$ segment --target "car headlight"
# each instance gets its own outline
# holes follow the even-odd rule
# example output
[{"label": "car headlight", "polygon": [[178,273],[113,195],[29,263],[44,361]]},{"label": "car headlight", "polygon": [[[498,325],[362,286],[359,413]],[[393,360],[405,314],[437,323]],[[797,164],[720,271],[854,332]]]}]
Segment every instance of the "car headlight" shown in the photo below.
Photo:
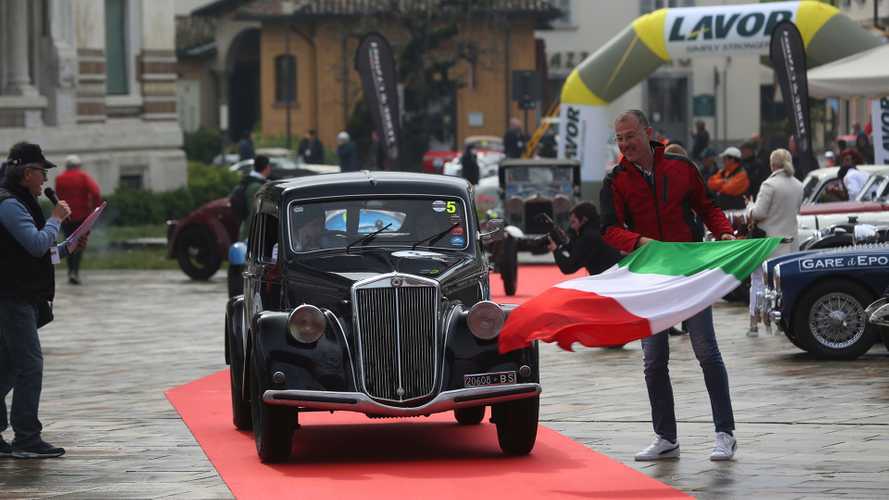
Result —
[{"label": "car headlight", "polygon": [[778,295],[781,291],[781,265],[776,265],[773,271],[773,288]]},{"label": "car headlight", "polygon": [[288,322],[288,330],[293,339],[301,343],[308,344],[316,342],[323,334],[326,328],[326,320],[323,313],[318,307],[312,305],[304,304],[295,308],[291,313]]},{"label": "car headlight", "polygon": [[472,306],[467,317],[467,322],[470,330],[473,335],[482,340],[489,340],[495,338],[499,333],[505,322],[505,313],[499,305],[490,301],[481,301]]}]

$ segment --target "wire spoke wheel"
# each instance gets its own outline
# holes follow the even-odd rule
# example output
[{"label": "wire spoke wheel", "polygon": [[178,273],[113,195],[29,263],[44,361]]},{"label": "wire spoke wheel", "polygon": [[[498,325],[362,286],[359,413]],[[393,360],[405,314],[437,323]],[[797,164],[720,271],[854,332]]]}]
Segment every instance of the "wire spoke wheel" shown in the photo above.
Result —
[{"label": "wire spoke wheel", "polygon": [[823,345],[832,349],[843,349],[856,343],[865,333],[866,321],[863,305],[852,295],[840,292],[833,292],[818,298],[811,307],[808,320],[810,330],[817,341]]}]

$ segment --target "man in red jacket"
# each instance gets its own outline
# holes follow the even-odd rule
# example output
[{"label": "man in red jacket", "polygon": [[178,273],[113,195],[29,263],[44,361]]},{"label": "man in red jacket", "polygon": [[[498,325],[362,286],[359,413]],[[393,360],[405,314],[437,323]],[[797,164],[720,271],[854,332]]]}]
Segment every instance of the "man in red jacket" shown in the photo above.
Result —
[{"label": "man in red jacket", "polygon": [[[601,193],[602,227],[605,241],[621,251],[629,252],[653,240],[672,242],[687,242],[700,241],[702,236],[695,223],[696,215],[719,239],[733,239],[731,226],[722,212],[708,196],[704,181],[694,164],[684,157],[664,153],[664,145],[651,141],[652,130],[644,113],[635,109],[619,114],[614,124],[616,141],[623,157],[605,180]],[[712,408],[716,433],[716,442],[710,460],[730,460],[735,453],[734,422],[727,374],[716,340],[710,307],[686,321],[694,353],[702,368]],[[657,334],[642,340],[645,379],[650,401],[653,425],[656,437],[652,444],[636,455],[637,462],[679,457],[679,446],[672,388],[668,372],[669,348],[669,335]]]},{"label": "man in red jacket", "polygon": [[[77,155],[71,155],[66,158],[65,163],[66,170],[56,178],[56,189],[58,198],[67,202],[71,209],[71,216],[62,223],[62,229],[66,237],[72,233],[95,208],[101,204],[101,198],[99,186],[89,175],[81,170],[81,161]],[[67,259],[69,283],[79,285],[81,282],[79,276],[79,267],[83,252],[77,252]]]}]

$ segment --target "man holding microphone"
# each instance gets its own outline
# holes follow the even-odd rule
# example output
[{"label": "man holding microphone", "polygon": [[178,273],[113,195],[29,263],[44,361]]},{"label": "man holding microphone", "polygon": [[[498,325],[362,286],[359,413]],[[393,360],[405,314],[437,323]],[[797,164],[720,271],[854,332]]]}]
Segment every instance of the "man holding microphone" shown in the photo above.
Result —
[{"label": "man holding microphone", "polygon": [[[47,170],[56,166],[44,158],[41,148],[35,144],[20,142],[11,147],[0,189],[0,433],[11,423],[16,437],[10,446],[0,435],[0,456],[23,458],[49,458],[63,455],[65,450],[45,442],[41,437],[42,426],[37,416],[42,385],[43,358],[37,330],[52,319],[51,306],[55,290],[53,264],[86,246],[87,237],[81,238],[73,248],[55,244],[61,224],[71,213],[66,201],[57,201],[49,219],[45,219],[37,200],[47,179]],[[8,421],[5,397],[14,389],[10,417]]]}]

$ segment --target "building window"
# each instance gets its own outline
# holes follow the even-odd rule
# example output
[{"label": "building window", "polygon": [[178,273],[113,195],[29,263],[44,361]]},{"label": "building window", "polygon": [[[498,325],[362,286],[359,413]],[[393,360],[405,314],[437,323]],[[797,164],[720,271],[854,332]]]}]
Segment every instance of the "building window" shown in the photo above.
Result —
[{"label": "building window", "polygon": [[280,55],[275,58],[275,99],[277,103],[294,103],[296,99],[296,60],[294,56],[290,55]]},{"label": "building window", "polygon": [[129,93],[128,84],[126,29],[126,0],[105,0],[105,27],[106,41],[105,45],[106,63],[106,92],[110,95],[125,95]]},{"label": "building window", "polygon": [[562,15],[554,20],[553,23],[556,26],[573,26],[572,5],[572,0],[558,0],[553,3],[561,11]]}]

